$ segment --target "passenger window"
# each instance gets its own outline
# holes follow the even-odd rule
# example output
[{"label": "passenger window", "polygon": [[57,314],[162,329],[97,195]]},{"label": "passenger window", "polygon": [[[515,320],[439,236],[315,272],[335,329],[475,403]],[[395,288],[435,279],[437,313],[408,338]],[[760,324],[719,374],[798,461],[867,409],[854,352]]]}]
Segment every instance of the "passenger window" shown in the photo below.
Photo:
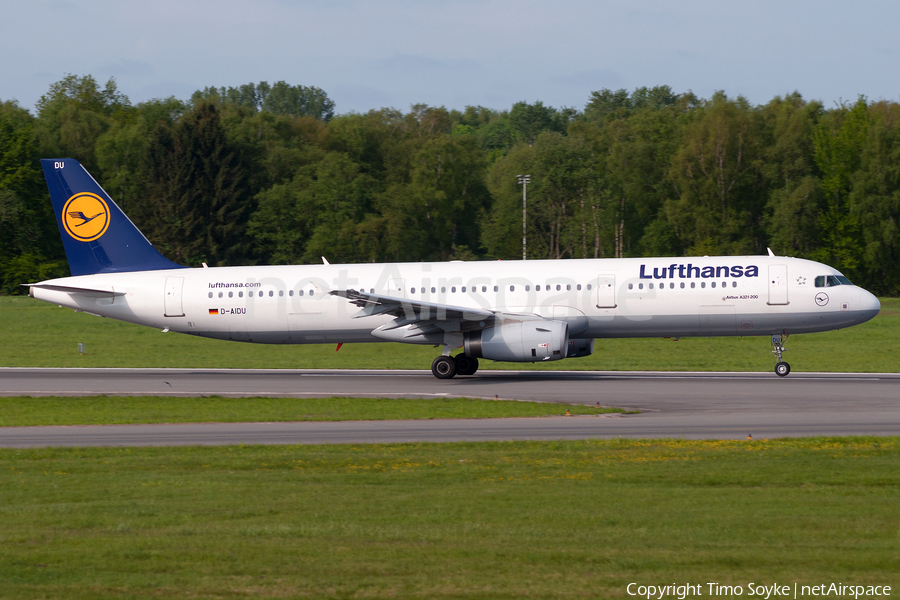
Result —
[{"label": "passenger window", "polygon": [[581,284],[577,284],[576,288],[578,292],[579,291],[582,289],[582,285]]},{"label": "passenger window", "polygon": [[514,285],[511,285],[510,288],[510,292],[515,291],[515,289]]},{"label": "passenger window", "polygon": [[638,289],[643,289],[643,283],[639,283]]},{"label": "passenger window", "polygon": [[238,295],[238,297],[243,297],[243,293],[241,290]]},{"label": "passenger window", "polygon": [[735,288],[737,287],[737,281],[733,281],[732,283],[732,287]]},{"label": "passenger window", "polygon": [[431,293],[435,293],[436,292],[436,288],[435,287],[431,287]]},{"label": "passenger window", "polygon": [[299,296],[304,296],[304,290],[299,290],[298,293]]},{"label": "passenger window", "polygon": [[693,289],[694,289],[696,284],[694,283],[696,282],[691,282],[691,286],[689,286]]},{"label": "passenger window", "polygon": [[482,291],[484,294],[487,290],[487,286],[482,286]]},{"label": "passenger window", "polygon": [[456,292],[456,287],[454,286],[451,287],[451,292],[454,293]]},{"label": "passenger window", "polygon": [[461,291],[463,293],[467,292],[466,291],[466,286],[462,286]]},{"label": "passenger window", "polygon": [[411,294],[415,294],[415,288],[410,288],[410,292]]},{"label": "passenger window", "polygon": [[446,293],[446,287],[441,287],[441,293]]},{"label": "passenger window", "polygon": [[701,282],[701,288],[705,288],[706,286],[706,282]]},{"label": "passenger window", "polygon": [[219,298],[222,298],[223,296],[223,292],[219,292],[218,295]]},{"label": "passenger window", "polygon": [[374,291],[374,288],[370,288],[370,293],[372,294],[376,293]]},{"label": "passenger window", "polygon": [[213,293],[211,292],[209,292],[208,295],[209,298],[213,298]]},{"label": "passenger window", "polygon": [[294,291],[292,290],[289,291],[289,296],[292,297],[293,297],[294,293]]},{"label": "passenger window", "polygon": [[228,297],[231,298],[233,297],[233,292],[229,291],[228,293]]},{"label": "passenger window", "polygon": [[314,290],[309,290],[308,295],[311,297],[315,296],[314,295]]},{"label": "passenger window", "polygon": [[819,288],[824,287],[825,287],[825,277],[823,276],[817,276],[815,279],[815,287]]},{"label": "passenger window", "polygon": [[652,283],[648,284],[648,288],[652,290],[653,288],[654,290],[654,285],[655,284]]},{"label": "passenger window", "polygon": [[716,286],[716,282],[711,282],[711,288],[715,288]]},{"label": "passenger window", "polygon": [[493,290],[494,292],[498,292],[499,289],[497,285],[493,286]]},{"label": "passenger window", "polygon": [[525,288],[525,292],[530,291],[530,285],[526,285]]},{"label": "passenger window", "polygon": [[592,289],[592,285],[591,284],[587,284],[587,290],[591,290]]},{"label": "passenger window", "polygon": [[685,288],[685,283],[683,282],[680,283],[680,288],[683,289]]},{"label": "passenger window", "polygon": [[561,291],[561,285],[557,284],[556,286],[556,290],[559,291]]},{"label": "passenger window", "polygon": [[567,284],[566,287],[567,291],[571,291],[571,284]]},{"label": "passenger window", "polygon": [[284,290],[279,290],[279,297],[283,297],[284,295]]},{"label": "passenger window", "polygon": [[541,290],[541,286],[540,285],[536,285],[535,288],[536,291],[540,291]]},{"label": "passenger window", "polygon": [[633,289],[633,284],[631,283],[628,284],[628,288],[629,290]]}]

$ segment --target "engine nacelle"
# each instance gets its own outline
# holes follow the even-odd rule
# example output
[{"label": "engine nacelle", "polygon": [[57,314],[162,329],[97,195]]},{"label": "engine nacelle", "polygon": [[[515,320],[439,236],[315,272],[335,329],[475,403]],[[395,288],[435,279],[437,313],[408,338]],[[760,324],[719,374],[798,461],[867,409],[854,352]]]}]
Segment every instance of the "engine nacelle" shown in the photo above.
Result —
[{"label": "engine nacelle", "polygon": [[566,357],[570,358],[590,356],[594,350],[594,339],[568,339],[568,349]]},{"label": "engine nacelle", "polygon": [[470,332],[465,335],[465,354],[470,357],[511,362],[533,362],[559,360],[567,357],[568,345],[568,325],[561,321],[525,321],[527,322],[511,323],[480,331]]}]

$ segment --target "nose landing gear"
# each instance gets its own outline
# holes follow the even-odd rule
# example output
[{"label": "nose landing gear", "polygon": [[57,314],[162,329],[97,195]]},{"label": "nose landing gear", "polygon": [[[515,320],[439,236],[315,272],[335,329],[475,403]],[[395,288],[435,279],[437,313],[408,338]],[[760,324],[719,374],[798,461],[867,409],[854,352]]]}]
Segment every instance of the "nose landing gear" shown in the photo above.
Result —
[{"label": "nose landing gear", "polygon": [[789,336],[786,333],[782,335],[778,334],[772,335],[771,340],[773,348],[772,352],[777,357],[777,362],[774,369],[776,374],[781,377],[785,377],[790,373],[791,369],[790,365],[782,360],[782,354],[785,350],[784,344]]}]

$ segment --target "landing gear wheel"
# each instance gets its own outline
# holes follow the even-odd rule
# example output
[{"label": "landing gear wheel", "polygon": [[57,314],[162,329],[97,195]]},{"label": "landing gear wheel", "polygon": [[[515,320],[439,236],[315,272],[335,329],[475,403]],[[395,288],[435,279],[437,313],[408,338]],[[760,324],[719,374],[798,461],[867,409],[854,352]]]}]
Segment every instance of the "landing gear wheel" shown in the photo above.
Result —
[{"label": "landing gear wheel", "polygon": [[464,354],[459,354],[453,358],[456,365],[456,371],[458,375],[473,375],[479,367],[477,358],[469,357]]},{"label": "landing gear wheel", "polygon": [[788,336],[786,332],[781,333],[783,334],[773,334],[771,339],[773,350],[771,351],[775,354],[777,361],[775,367],[775,373],[780,377],[784,377],[788,375],[791,369],[789,364],[783,361],[782,355],[785,350],[784,345]]},{"label": "landing gear wheel", "polygon": [[434,376],[439,379],[449,379],[454,377],[457,373],[457,367],[455,362],[450,356],[439,356],[432,362],[432,371]]}]

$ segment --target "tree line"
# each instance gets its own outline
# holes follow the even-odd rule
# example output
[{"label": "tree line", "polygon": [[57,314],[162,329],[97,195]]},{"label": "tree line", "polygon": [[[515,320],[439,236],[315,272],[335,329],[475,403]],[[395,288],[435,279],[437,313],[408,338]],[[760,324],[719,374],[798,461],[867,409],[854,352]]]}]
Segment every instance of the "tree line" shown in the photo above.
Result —
[{"label": "tree line", "polygon": [[164,255],[184,265],[292,264],[330,262],[514,259],[522,254],[522,189],[517,177],[529,174],[527,234],[529,259],[764,254],[769,246],[775,253],[826,262],[877,294],[900,296],[900,247],[896,241],[900,211],[900,103],[862,98],[827,108],[794,92],[759,106],[720,91],[707,99],[661,87],[594,91],[582,110],[520,101],[505,111],[470,105],[462,111],[417,104],[405,112],[390,108],[338,115],[324,90],[279,82],[197,90],[187,102],[171,97],[132,105],[111,79],[101,86],[92,76],[68,76],[53,85],[37,104],[34,116],[14,101],[0,101],[0,290],[17,294],[20,284],[68,273],[38,158],[69,157],[80,160]]}]

